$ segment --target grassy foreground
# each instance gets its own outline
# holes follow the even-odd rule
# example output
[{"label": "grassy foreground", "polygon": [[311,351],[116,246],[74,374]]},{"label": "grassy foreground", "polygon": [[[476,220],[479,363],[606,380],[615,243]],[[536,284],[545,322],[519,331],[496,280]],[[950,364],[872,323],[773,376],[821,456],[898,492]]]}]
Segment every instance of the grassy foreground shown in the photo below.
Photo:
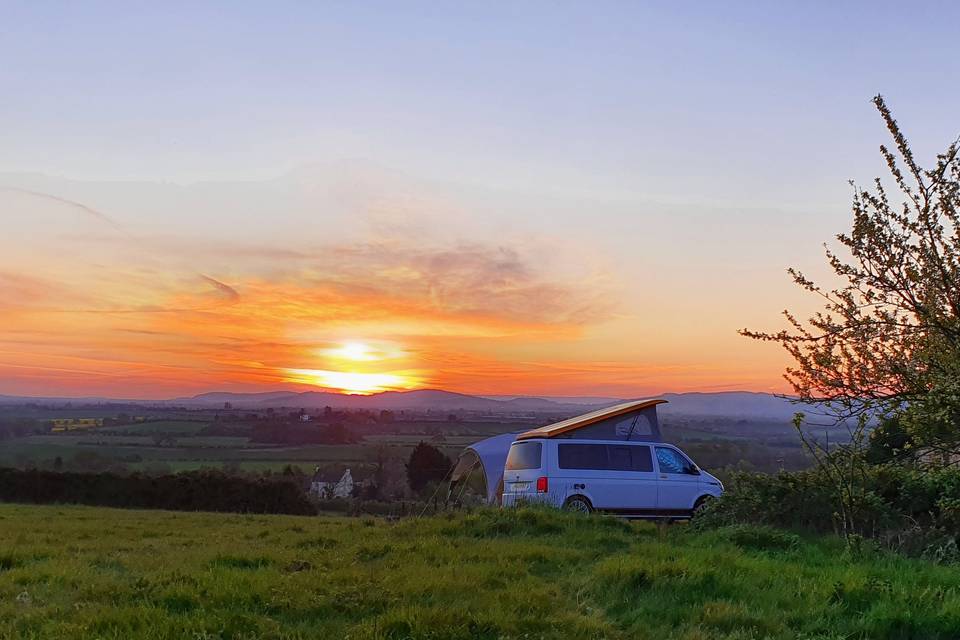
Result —
[{"label": "grassy foreground", "polygon": [[256,516],[113,510],[95,508],[0,505],[0,638],[656,638],[953,638],[960,635],[960,570],[884,555],[852,560],[835,541],[808,542],[773,530],[737,528],[697,534],[680,525],[663,532],[649,524],[539,511],[488,511],[398,522],[322,517]]}]

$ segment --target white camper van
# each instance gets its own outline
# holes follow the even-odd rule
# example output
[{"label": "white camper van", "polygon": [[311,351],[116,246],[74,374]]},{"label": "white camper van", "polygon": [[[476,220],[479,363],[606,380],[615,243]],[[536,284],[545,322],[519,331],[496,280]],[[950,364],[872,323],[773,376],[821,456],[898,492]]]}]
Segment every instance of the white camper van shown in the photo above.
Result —
[{"label": "white camper van", "polygon": [[596,510],[631,517],[660,518],[688,518],[707,501],[722,495],[723,485],[717,478],[702,470],[676,446],[662,442],[655,407],[664,400],[649,400],[620,405],[520,434],[511,445],[504,465],[502,502],[504,506],[536,502],[573,510],[588,512]]}]

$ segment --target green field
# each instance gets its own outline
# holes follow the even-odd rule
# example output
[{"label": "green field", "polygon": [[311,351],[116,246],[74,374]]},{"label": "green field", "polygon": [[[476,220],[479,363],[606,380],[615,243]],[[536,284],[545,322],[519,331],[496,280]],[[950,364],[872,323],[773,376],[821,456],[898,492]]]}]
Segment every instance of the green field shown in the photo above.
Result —
[{"label": "green field", "polygon": [[960,570],[878,554],[855,560],[834,540],[809,541],[767,529],[730,529],[696,534],[683,525],[658,530],[653,525],[540,511],[489,511],[392,522],[370,519],[169,513],[91,508],[0,505],[0,638],[406,638],[439,639],[472,638],[731,638],[956,638],[960,627]]},{"label": "green field", "polygon": [[[374,460],[378,445],[387,446],[393,454],[406,459],[418,442],[431,439],[427,436],[391,436],[355,444],[338,444],[276,445],[252,443],[243,437],[195,436],[174,437],[159,446],[152,436],[103,434],[92,430],[82,433],[31,436],[4,441],[0,445],[0,466],[22,467],[27,460],[47,465],[57,457],[69,461],[79,454],[90,453],[118,462],[131,471],[144,469],[153,464],[162,464],[175,471],[230,465],[249,471],[280,470],[289,464],[312,472],[316,465],[341,464],[360,468]],[[456,457],[463,446],[458,438],[454,443],[437,443],[449,456]]]},{"label": "green field", "polygon": [[195,435],[211,424],[207,421],[167,420],[157,420],[155,421],[129,424],[117,426],[99,427],[96,431],[136,435],[151,435],[155,434],[172,435]]}]

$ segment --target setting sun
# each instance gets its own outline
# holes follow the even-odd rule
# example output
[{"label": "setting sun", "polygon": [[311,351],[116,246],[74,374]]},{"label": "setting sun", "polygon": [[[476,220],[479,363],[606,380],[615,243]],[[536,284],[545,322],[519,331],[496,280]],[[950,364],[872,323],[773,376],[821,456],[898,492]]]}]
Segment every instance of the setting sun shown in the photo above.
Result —
[{"label": "setting sun", "polygon": [[287,381],[302,384],[314,385],[326,389],[353,394],[365,395],[392,390],[407,390],[417,388],[420,382],[416,375],[408,372],[367,373],[359,372],[349,372],[313,369],[286,369],[288,376]]}]

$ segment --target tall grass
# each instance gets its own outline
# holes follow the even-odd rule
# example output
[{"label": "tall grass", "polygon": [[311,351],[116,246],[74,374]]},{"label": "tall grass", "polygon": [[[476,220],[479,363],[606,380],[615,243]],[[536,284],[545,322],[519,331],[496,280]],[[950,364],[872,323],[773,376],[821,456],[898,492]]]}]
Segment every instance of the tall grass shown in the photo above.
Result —
[{"label": "tall grass", "polygon": [[487,511],[390,522],[376,519],[179,513],[68,507],[0,505],[0,638],[316,638],[447,639],[470,638],[739,638],[956,638],[960,629],[960,571],[879,553],[853,557],[835,539],[808,540],[772,529],[736,527],[701,533],[679,526],[666,529],[647,524],[537,510]]}]

